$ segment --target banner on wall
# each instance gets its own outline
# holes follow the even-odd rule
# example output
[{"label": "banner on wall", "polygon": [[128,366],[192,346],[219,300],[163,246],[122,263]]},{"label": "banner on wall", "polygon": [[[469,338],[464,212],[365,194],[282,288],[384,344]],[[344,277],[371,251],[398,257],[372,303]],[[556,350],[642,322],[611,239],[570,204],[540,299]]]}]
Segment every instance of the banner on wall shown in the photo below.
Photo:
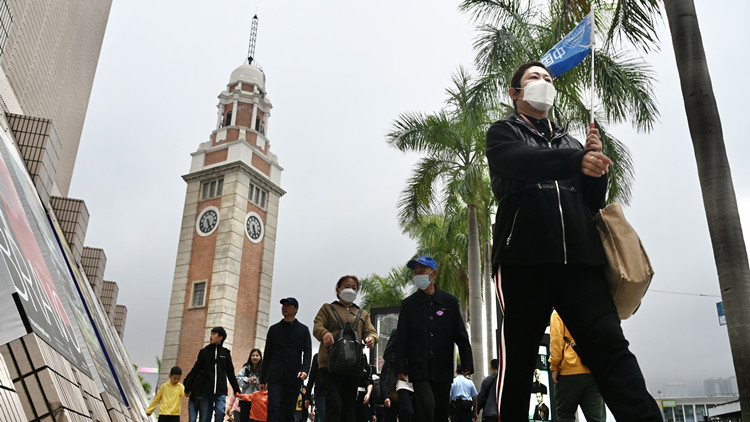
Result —
[{"label": "banner on wall", "polygon": [[[12,295],[17,303],[17,312],[4,312],[3,320],[20,319],[23,328],[22,336],[30,329],[84,373],[90,375],[84,352],[75,333],[78,328],[70,318],[70,313],[66,305],[66,292],[61,292],[55,279],[60,277],[59,269],[51,265],[46,258],[53,252],[48,246],[57,244],[55,238],[39,239],[35,231],[38,220],[29,208],[38,207],[44,216],[44,211],[24,166],[14,147],[4,132],[0,131],[0,194],[2,198],[0,205],[0,276],[0,292],[3,296]],[[19,335],[18,322],[8,321],[12,337]],[[19,337],[2,339],[4,344]],[[3,321],[3,336],[6,337],[5,321]]]},{"label": "banner on wall", "polygon": [[0,130],[0,304],[6,312],[0,312],[0,345],[21,337],[29,332],[35,333],[83,373],[93,379],[100,393],[105,391],[131,408],[138,414],[145,414],[146,406],[145,397],[126,351],[86,277],[72,257],[59,224],[45,211],[22,160],[7,134]]},{"label": "banner on wall", "polygon": [[108,354],[104,352],[103,344],[94,326],[99,319],[90,312],[90,305],[94,299],[87,289],[81,287],[89,283],[83,272],[79,270],[73,259],[67,243],[60,240],[64,238],[62,230],[57,222],[50,217],[52,228],[58,239],[58,244],[67,262],[67,267],[74,284],[68,284],[71,289],[70,295],[78,296],[81,300],[75,300],[74,313],[81,329],[83,343],[86,345],[92,358],[89,365],[99,392],[106,391],[115,397],[120,397],[122,394],[109,362]]}]

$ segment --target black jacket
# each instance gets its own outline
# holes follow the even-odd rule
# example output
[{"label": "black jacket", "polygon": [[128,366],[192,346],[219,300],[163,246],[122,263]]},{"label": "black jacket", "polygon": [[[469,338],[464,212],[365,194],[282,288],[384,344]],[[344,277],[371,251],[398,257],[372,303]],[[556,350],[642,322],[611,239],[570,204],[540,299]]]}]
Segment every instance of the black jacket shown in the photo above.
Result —
[{"label": "black jacket", "polygon": [[482,411],[482,416],[492,416],[497,417],[498,413],[497,412],[496,385],[498,374],[499,373],[495,372],[486,377],[481,384],[480,391],[477,398],[477,408]]},{"label": "black jacket", "polygon": [[600,177],[584,176],[581,170],[581,162],[587,150],[563,128],[553,125],[553,133],[549,141],[516,113],[494,123],[488,130],[486,141],[486,154],[489,165],[493,193],[499,202],[493,237],[493,271],[501,264],[546,264],[550,263],[569,264],[604,265],[606,261],[600,239],[592,220],[595,213],[604,206],[607,186],[607,175]]},{"label": "black jacket", "polygon": [[228,380],[234,392],[240,392],[239,388],[235,375],[230,351],[222,346],[210,344],[200,350],[200,351],[193,367],[185,379],[185,394],[192,393],[193,395],[210,394],[226,395],[228,392],[226,379]]},{"label": "black jacket", "polygon": [[319,368],[318,361],[318,355],[317,353],[313,355],[312,360],[310,371],[307,378],[306,394],[305,400],[310,400],[313,395],[313,389],[315,390],[314,397],[320,397],[324,396],[324,392],[323,388],[318,381],[318,372]]},{"label": "black jacket", "polygon": [[263,355],[263,365],[260,378],[260,383],[275,382],[283,380],[287,382],[297,380],[297,374],[302,371],[309,375],[311,356],[311,337],[308,327],[295,319],[292,323],[291,335],[287,338],[284,331],[284,324],[291,324],[282,320],[269,328]]},{"label": "black jacket", "polygon": [[407,373],[410,382],[418,381],[452,382],[454,370],[454,343],[458,346],[461,363],[466,370],[474,371],[472,352],[469,339],[456,297],[444,292],[436,287],[433,295],[429,296],[420,289],[402,301],[397,327],[396,340],[395,373]]}]

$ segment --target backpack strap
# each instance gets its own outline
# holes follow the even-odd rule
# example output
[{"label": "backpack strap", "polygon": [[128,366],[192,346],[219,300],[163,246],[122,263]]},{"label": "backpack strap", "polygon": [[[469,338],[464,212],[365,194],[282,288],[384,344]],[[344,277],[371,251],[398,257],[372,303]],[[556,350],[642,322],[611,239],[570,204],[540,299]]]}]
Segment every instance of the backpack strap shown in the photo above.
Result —
[{"label": "backpack strap", "polygon": [[361,340],[357,331],[357,329],[360,319],[361,319],[362,309],[360,308],[357,314],[352,327],[355,335],[355,339],[359,342]]},{"label": "backpack strap", "polygon": [[328,304],[336,319],[340,327],[342,335],[343,334],[344,326],[341,319],[339,315],[335,309],[333,305],[333,304],[330,303]]}]

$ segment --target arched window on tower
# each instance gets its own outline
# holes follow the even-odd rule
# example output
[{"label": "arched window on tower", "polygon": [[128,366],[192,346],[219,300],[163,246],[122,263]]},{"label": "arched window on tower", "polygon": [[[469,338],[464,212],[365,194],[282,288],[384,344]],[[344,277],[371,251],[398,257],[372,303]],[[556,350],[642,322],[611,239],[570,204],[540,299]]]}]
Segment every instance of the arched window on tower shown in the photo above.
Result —
[{"label": "arched window on tower", "polygon": [[256,117],[255,124],[255,130],[259,132],[260,132],[261,125],[260,124],[260,117]]},{"label": "arched window on tower", "polygon": [[224,126],[230,126],[232,121],[232,113],[230,110],[226,115]]}]

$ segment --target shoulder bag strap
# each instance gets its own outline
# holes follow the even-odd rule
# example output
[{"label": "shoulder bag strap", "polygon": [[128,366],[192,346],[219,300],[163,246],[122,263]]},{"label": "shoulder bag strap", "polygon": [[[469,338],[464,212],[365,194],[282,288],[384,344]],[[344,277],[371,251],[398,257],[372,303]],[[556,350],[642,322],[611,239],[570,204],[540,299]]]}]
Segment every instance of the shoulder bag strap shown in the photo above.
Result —
[{"label": "shoulder bag strap", "polygon": [[341,334],[339,335],[343,335],[344,326],[341,319],[339,315],[332,304],[328,303],[330,304],[328,304],[334,315],[339,325],[341,330]]},{"label": "shoulder bag strap", "polygon": [[358,332],[357,329],[360,319],[361,319],[362,309],[360,308],[358,312],[354,321],[353,328],[356,340],[359,341],[361,340]]}]

